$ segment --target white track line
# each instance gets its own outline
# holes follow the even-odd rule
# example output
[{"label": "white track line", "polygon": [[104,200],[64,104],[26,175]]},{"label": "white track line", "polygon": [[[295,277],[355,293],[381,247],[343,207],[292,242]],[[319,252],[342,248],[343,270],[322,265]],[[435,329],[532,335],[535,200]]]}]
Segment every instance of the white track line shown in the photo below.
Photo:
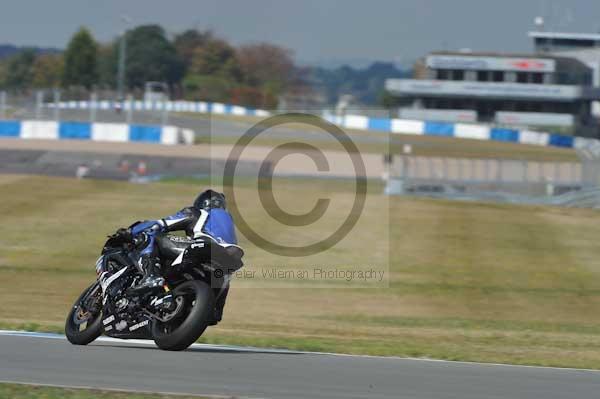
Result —
[{"label": "white track line", "polygon": [[[438,359],[391,356],[360,355],[326,352],[300,351],[281,349],[250,347],[227,345],[206,344],[194,343],[189,348],[206,349],[212,349],[245,352],[281,354],[296,354],[360,358],[402,361],[413,361],[439,363],[443,363],[451,365],[471,365],[501,367],[524,368],[547,370],[570,371],[600,373],[600,370],[592,369],[541,366],[523,365],[461,361],[457,361]],[[0,336],[11,336],[62,340],[66,340],[65,336],[60,334],[10,330],[0,330]],[[119,343],[123,344],[127,343],[151,347],[156,347],[155,342],[148,340],[125,340],[101,336],[95,342]]]},{"label": "white track line", "polygon": [[[269,353],[294,354],[307,354],[311,352],[294,351],[290,350],[268,348],[246,347],[223,345],[207,344],[195,343],[190,346],[190,348],[205,349],[215,349],[245,352]],[[49,339],[66,340],[65,336],[60,334],[23,331],[4,330],[0,330],[0,336],[12,336]],[[102,336],[97,339],[93,342],[101,342],[127,344],[133,344],[150,347],[157,347],[155,343],[151,340],[131,339],[126,340]]]}]

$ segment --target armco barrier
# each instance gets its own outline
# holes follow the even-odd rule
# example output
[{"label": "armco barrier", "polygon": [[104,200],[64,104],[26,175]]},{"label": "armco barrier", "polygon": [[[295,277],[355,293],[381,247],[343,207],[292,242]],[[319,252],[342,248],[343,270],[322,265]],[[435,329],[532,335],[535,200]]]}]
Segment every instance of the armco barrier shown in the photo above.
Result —
[{"label": "armco barrier", "polygon": [[[397,134],[409,134],[465,138],[470,139],[509,142],[534,145],[573,148],[581,148],[598,140],[536,131],[514,129],[475,124],[381,118],[371,118],[366,116],[349,114],[341,116],[324,113],[323,117],[330,122],[345,128],[376,131]],[[135,100],[126,102],[100,101],[95,102],[79,101],[58,102],[60,108],[71,109],[113,109],[117,107],[142,111],[162,111],[163,109],[174,112],[189,112],[237,115],[249,115],[265,117],[272,114],[267,111],[220,103],[181,101],[153,102]],[[156,142],[158,134],[149,132],[141,133],[132,125],[134,133],[128,137],[136,139],[145,139]],[[13,128],[7,127],[0,129],[0,136],[10,136]],[[49,103],[47,107],[55,107],[54,103]],[[94,139],[94,133],[92,128],[92,139]],[[164,142],[162,137],[159,141]]]},{"label": "armco barrier", "polygon": [[475,124],[395,119],[369,118],[365,116],[353,115],[337,116],[325,113],[324,118],[330,122],[346,128],[378,131],[396,134],[409,134],[450,137],[508,142],[524,144],[570,148],[582,148],[594,142],[600,142],[596,139],[570,136],[527,130],[521,130]]},{"label": "armco barrier", "polygon": [[1,121],[0,124],[0,137],[18,137],[20,136],[21,128],[21,123],[17,121]]},{"label": "armco barrier", "polygon": [[116,142],[141,142],[171,145],[180,144],[194,144],[194,133],[187,129],[180,129],[174,126],[132,125],[113,123],[93,123],[64,121],[60,122],[50,121],[26,120],[22,121],[0,121],[0,137],[4,137],[28,139],[81,140]]}]

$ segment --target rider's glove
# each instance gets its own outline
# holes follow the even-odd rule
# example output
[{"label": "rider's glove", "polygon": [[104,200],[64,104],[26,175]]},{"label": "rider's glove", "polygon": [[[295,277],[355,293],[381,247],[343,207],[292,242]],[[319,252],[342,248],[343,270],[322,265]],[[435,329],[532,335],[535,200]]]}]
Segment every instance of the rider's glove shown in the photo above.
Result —
[{"label": "rider's glove", "polygon": [[132,243],[137,247],[138,247],[145,243],[147,239],[147,235],[144,233],[140,233],[142,234],[139,234],[135,237],[132,238]]},{"label": "rider's glove", "polygon": [[133,238],[132,234],[131,229],[125,228],[119,228],[116,232],[114,236],[116,238],[118,238],[125,242],[132,242]]}]

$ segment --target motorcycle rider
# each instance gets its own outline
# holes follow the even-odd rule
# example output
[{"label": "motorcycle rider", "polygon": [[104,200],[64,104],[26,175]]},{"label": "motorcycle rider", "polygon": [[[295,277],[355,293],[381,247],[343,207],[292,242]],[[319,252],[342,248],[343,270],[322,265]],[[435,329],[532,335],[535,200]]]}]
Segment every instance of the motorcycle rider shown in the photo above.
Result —
[{"label": "motorcycle rider", "polygon": [[[132,289],[141,292],[164,286],[165,281],[161,274],[161,261],[158,255],[157,240],[168,239],[163,237],[165,233],[184,230],[188,239],[200,239],[209,240],[225,248],[234,249],[239,257],[243,256],[243,251],[237,244],[234,222],[226,207],[225,195],[210,189],[203,192],[197,197],[192,206],[184,208],[178,212],[163,219],[140,222],[131,228],[126,229],[122,228],[117,231],[116,235],[127,241],[143,240],[142,248],[138,263],[144,274],[144,278]],[[215,324],[221,320],[229,286],[227,282],[216,302],[215,314],[211,324]]]}]

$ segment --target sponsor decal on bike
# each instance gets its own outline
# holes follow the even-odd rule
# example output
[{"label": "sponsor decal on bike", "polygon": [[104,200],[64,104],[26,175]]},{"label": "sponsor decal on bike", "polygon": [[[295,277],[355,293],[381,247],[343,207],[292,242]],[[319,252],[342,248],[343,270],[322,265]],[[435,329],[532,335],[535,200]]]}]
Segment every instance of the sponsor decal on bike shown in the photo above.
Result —
[{"label": "sponsor decal on bike", "polygon": [[109,277],[107,272],[105,272],[101,275],[99,279],[103,292],[106,292],[106,289],[117,279],[129,268],[125,267],[123,268],[113,275]]},{"label": "sponsor decal on bike", "polygon": [[106,325],[114,321],[115,319],[116,318],[112,315],[107,318],[103,320],[103,323],[106,327]]},{"label": "sponsor decal on bike", "polygon": [[182,251],[174,261],[172,262],[171,266],[175,266],[176,265],[181,264],[182,261],[185,253],[185,251]]},{"label": "sponsor decal on bike", "polygon": [[134,331],[140,328],[148,325],[149,323],[148,319],[134,325],[129,328],[129,331]]},{"label": "sponsor decal on bike", "polygon": [[170,235],[168,236],[169,240],[170,240],[174,242],[185,243],[190,243],[191,241],[189,238],[180,236],[172,235]]}]

